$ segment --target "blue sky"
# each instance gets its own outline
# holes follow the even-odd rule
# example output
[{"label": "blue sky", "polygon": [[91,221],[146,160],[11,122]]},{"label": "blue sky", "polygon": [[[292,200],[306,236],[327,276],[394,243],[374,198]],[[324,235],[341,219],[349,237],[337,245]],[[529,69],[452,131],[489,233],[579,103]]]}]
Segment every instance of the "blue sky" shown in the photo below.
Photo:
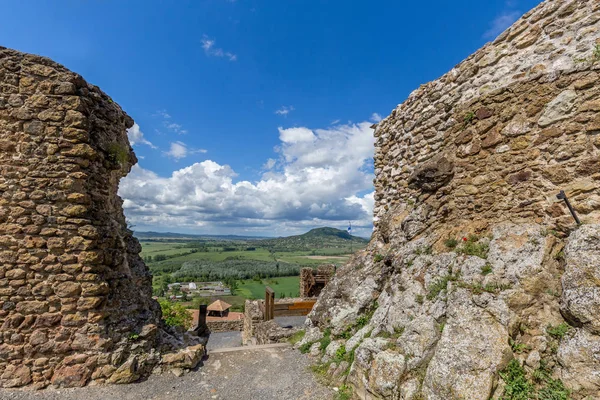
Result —
[{"label": "blue sky", "polygon": [[413,2],[388,1],[234,0],[164,1],[38,1],[2,1],[4,18],[0,28],[0,45],[53,58],[108,93],[137,122],[130,134],[140,162],[120,186],[126,214],[138,230],[270,235],[288,235],[325,225],[343,228],[353,219],[357,234],[368,236],[371,229],[372,191],[372,133],[369,126],[380,117],[385,117],[419,85],[439,77],[498,34],[539,2],[535,0],[490,0],[474,6],[472,0]]}]

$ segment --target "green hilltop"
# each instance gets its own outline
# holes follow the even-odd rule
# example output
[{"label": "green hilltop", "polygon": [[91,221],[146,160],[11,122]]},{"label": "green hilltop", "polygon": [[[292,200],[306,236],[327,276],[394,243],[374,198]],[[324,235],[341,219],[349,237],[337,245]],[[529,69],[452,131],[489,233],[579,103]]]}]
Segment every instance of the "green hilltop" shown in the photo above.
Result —
[{"label": "green hilltop", "polygon": [[363,247],[368,243],[368,239],[363,238],[350,235],[347,231],[329,227],[313,229],[306,233],[299,235],[269,239],[260,240],[258,243],[262,246],[275,249],[281,251],[285,249],[310,249],[333,248],[344,248],[352,246]]}]

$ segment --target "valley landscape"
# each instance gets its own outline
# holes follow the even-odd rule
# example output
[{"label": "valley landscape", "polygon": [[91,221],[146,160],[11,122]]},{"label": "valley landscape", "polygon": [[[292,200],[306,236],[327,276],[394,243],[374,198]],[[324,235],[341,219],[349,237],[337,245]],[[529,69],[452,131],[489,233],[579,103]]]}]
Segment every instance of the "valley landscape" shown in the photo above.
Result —
[{"label": "valley landscape", "polygon": [[233,291],[231,296],[186,297],[184,303],[186,307],[197,308],[199,304],[220,299],[232,305],[234,311],[242,310],[245,300],[264,298],[265,287],[269,286],[274,289],[278,298],[299,297],[300,279],[300,269],[304,267],[314,268],[323,264],[343,265],[353,252],[365,249],[368,239],[353,236],[345,231],[333,228],[316,228],[304,234],[278,238],[261,238],[237,236],[211,236],[145,232],[134,233],[142,246],[141,257],[148,266],[153,276],[153,292],[156,297],[163,298],[168,294],[168,285],[177,282],[195,282],[222,281]]}]

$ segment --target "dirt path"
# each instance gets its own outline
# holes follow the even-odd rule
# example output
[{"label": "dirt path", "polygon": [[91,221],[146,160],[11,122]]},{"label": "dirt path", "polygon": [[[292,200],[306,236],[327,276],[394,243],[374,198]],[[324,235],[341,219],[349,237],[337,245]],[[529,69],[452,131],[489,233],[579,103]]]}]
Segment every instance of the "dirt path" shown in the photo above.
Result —
[{"label": "dirt path", "polygon": [[346,260],[350,257],[348,256],[312,256],[308,255],[310,256],[302,256],[305,258],[317,260],[338,259],[343,260]]},{"label": "dirt path", "polygon": [[334,392],[318,383],[308,369],[309,361],[307,357],[290,348],[273,348],[267,349],[214,354],[209,356],[200,369],[178,378],[171,374],[153,375],[146,381],[129,385],[90,386],[76,389],[48,389],[40,391],[0,389],[0,399],[5,400],[169,400],[177,399],[196,400],[218,399],[223,400],[332,400]]}]

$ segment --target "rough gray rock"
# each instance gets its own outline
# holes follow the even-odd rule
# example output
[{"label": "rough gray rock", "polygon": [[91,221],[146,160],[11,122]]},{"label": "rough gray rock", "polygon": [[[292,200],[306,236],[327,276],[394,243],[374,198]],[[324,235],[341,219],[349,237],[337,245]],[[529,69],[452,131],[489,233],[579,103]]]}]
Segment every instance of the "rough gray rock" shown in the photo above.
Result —
[{"label": "rough gray rock", "polygon": [[563,292],[561,302],[561,310],[575,322],[582,325],[586,329],[595,334],[600,334],[600,225],[584,225],[571,235],[565,250],[566,264],[566,269],[562,279]]},{"label": "rough gray rock", "polygon": [[[346,266],[344,275],[334,277],[331,293],[326,289],[318,301],[342,309],[356,306],[355,299],[338,294],[351,293],[359,287],[366,271],[388,271],[377,290],[369,293],[379,293],[370,305],[363,303],[363,311],[353,311],[363,319],[370,317],[365,326],[355,327],[358,317],[343,319],[329,318],[330,307],[317,307],[309,317],[308,344],[321,338],[321,329],[330,328],[332,341],[324,356],[318,349],[318,342],[312,347],[321,361],[329,362],[342,343],[354,356],[346,382],[354,387],[359,396],[365,399],[422,397],[426,399],[477,399],[500,398],[504,384],[499,374],[512,358],[517,358],[530,374],[541,366],[552,369],[552,376],[580,393],[598,395],[595,387],[600,371],[598,348],[599,339],[590,323],[579,329],[571,327],[569,334],[561,341],[550,335],[547,330],[567,323],[562,317],[559,306],[561,271],[566,268],[565,279],[571,269],[598,264],[596,260],[599,225],[584,226],[570,236],[565,267],[561,266],[561,241],[537,224],[522,225],[505,223],[494,227],[489,237],[480,237],[475,244],[488,251],[480,250],[478,254],[487,258],[463,254],[466,244],[459,243],[455,252],[438,252],[427,249],[427,239],[398,246],[371,247],[371,254],[387,254],[370,262],[365,254]],[[569,252],[583,254],[572,266]],[[573,287],[581,286],[580,275],[573,275]],[[385,266],[390,254],[394,254],[389,266]],[[351,336],[346,340],[341,335],[349,332]],[[349,287],[346,293],[342,287],[342,282]]]},{"label": "rough gray rock", "polygon": [[486,310],[476,305],[471,299],[471,293],[466,289],[457,289],[449,298],[448,320],[427,371],[423,386],[423,393],[427,399],[436,400],[442,400],[454,398],[477,399],[487,399],[491,395],[497,373],[506,366],[512,357],[512,353],[507,340],[508,336],[507,327],[503,325]]},{"label": "rough gray rock", "polygon": [[600,337],[589,332],[583,329],[575,329],[562,340],[558,351],[557,356],[560,367],[560,375],[563,381],[568,383],[573,390],[592,396],[597,393],[600,386]]}]

